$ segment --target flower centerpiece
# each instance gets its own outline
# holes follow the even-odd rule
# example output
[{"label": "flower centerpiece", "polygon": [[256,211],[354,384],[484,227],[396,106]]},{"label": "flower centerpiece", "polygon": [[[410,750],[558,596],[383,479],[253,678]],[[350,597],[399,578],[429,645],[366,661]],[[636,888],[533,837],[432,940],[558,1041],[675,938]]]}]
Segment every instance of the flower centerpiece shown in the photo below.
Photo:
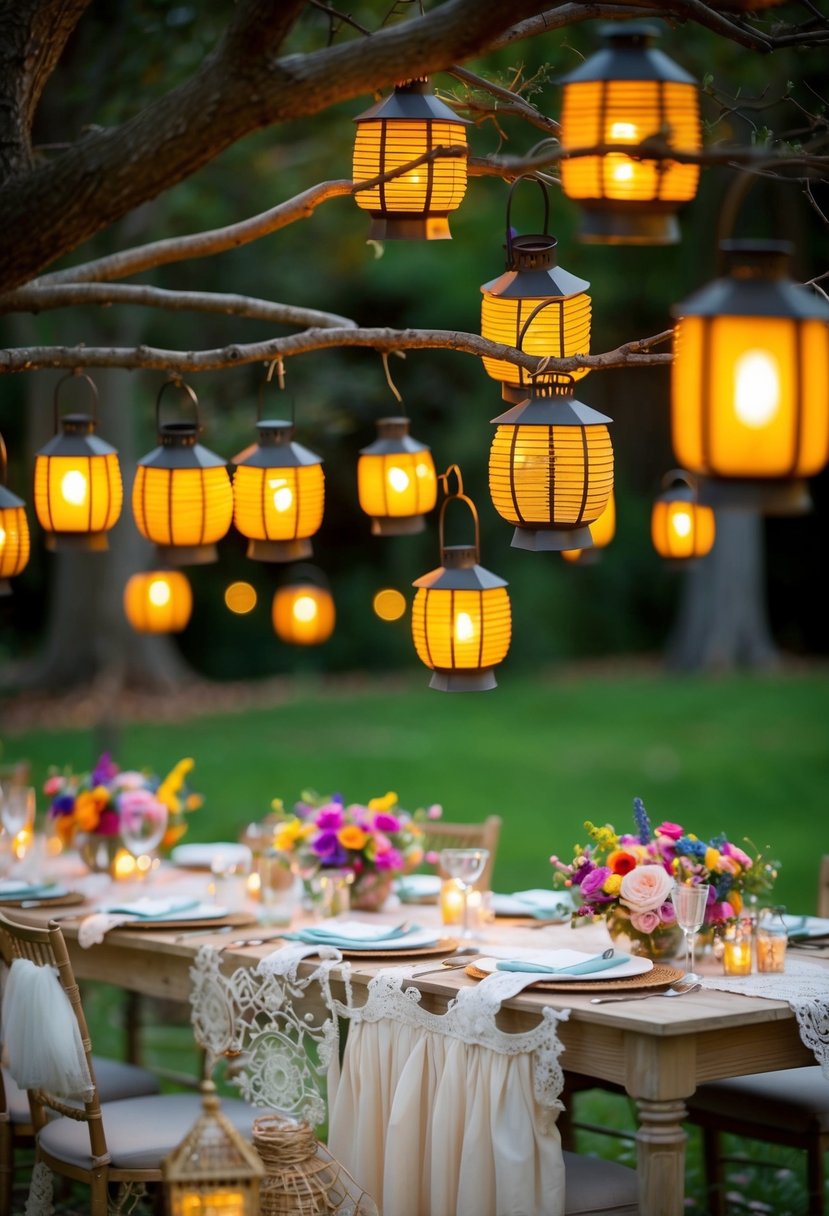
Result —
[{"label": "flower centerpiece", "polygon": [[655,957],[671,957],[678,948],[681,935],[669,896],[675,882],[710,885],[704,925],[711,928],[739,917],[746,898],[770,890],[777,876],[777,865],[745,838],[745,849],[729,840],[723,833],[706,840],[667,820],[653,828],[641,797],[633,799],[634,833],[619,835],[611,825],[584,824],[591,841],[585,845],[577,845],[572,861],[564,862],[554,855],[550,860],[554,868],[554,886],[572,888],[581,901],[572,916],[575,924],[581,917],[604,918],[612,937],[625,941],[631,952]]},{"label": "flower centerpiece", "polygon": [[346,803],[340,793],[322,797],[312,792],[304,792],[291,811],[287,813],[281,800],[275,799],[272,804],[276,817],[274,847],[289,857],[297,873],[308,878],[318,869],[346,871],[352,879],[351,906],[365,910],[379,910],[390,892],[393,879],[400,874],[412,872],[424,859],[422,818],[434,817],[434,808],[411,813],[399,807],[397,794],[392,792],[368,800],[367,804]]},{"label": "flower centerpiece", "polygon": [[51,768],[42,790],[51,800],[48,813],[56,834],[65,847],[77,846],[92,868],[108,869],[120,844],[121,814],[142,808],[167,820],[161,848],[171,848],[188,830],[187,814],[202,806],[203,796],[190,790],[187,784],[187,776],[194,766],[192,758],[182,758],[164,778],[146,771],[122,770],[105,752],[90,772],[77,774],[70,769]]}]

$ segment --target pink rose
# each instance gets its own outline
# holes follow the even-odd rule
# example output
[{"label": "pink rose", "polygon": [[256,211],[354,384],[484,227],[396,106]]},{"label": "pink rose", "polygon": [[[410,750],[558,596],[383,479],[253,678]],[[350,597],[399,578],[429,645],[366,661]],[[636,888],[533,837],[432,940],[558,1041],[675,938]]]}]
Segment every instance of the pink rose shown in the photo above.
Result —
[{"label": "pink rose", "polygon": [[665,821],[655,828],[655,836],[666,836],[673,840],[677,840],[685,834],[684,829],[679,825],[669,821]]},{"label": "pink rose", "polygon": [[55,775],[47,779],[43,787],[43,792],[48,796],[53,796],[60,792],[64,780],[59,776]]},{"label": "pink rose", "polygon": [[729,842],[725,842],[720,852],[732,859],[745,869],[751,868],[752,864],[752,859],[741,849],[737,846]]},{"label": "pink rose", "polygon": [[661,865],[641,865],[622,877],[620,888],[620,902],[633,912],[640,913],[656,909],[665,902],[674,884],[673,879]]},{"label": "pink rose", "polygon": [[631,912],[630,921],[632,927],[639,932],[649,934],[658,928],[661,922],[659,912],[652,910],[640,912]]}]

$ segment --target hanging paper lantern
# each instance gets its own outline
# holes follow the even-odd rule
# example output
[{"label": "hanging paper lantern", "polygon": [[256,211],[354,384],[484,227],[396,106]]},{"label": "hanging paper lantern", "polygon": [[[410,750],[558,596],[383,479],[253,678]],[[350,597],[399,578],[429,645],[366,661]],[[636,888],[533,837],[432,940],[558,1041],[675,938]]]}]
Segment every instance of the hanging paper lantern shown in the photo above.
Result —
[{"label": "hanging paper lantern", "polygon": [[[518,178],[511,188],[506,211],[506,270],[500,277],[482,285],[481,333],[484,338],[520,349],[532,355],[558,357],[590,353],[591,301],[587,293],[590,283],[556,265],[557,238],[548,235],[549,201],[546,186],[537,178]],[[537,180],[544,197],[544,233],[514,237],[509,220],[514,187],[522,180]],[[482,361],[489,376],[502,382],[502,396],[517,402],[527,396],[532,380],[525,370],[510,362],[485,356]],[[537,383],[555,383],[560,378],[553,374],[537,376]],[[579,369],[567,381],[585,376],[587,369]]]},{"label": "hanging paper lantern", "polygon": [[372,519],[372,534],[385,536],[417,533],[425,528],[424,513],[433,509],[437,496],[437,483],[433,459],[429,448],[409,435],[409,421],[406,417],[384,418],[377,421],[378,438],[370,445],[361,450],[357,469],[359,502],[361,507]]},{"label": "hanging paper lantern", "polygon": [[696,483],[693,477],[682,470],[676,470],[663,477],[663,489],[654,502],[651,517],[651,537],[656,553],[669,561],[681,563],[707,555],[713,547],[716,531],[714,512],[710,507],[699,503]]},{"label": "hanging paper lantern", "polygon": [[[567,149],[629,147],[650,139],[669,149],[688,154],[696,153],[702,148],[697,81],[651,44],[658,31],[652,26],[636,23],[618,23],[603,29],[608,45],[562,79],[561,144]],[[580,205],[584,219],[580,238],[593,243],[669,244],[679,241],[679,230],[675,214],[679,206],[695,198],[700,166],[672,161],[669,156],[632,155],[610,150],[588,155],[570,155],[561,161],[561,182],[564,193]]]},{"label": "hanging paper lantern", "polygon": [[236,469],[233,480],[234,525],[248,540],[247,557],[264,561],[287,561],[310,555],[312,551],[310,537],[317,532],[322,522],[324,505],[324,477],[321,458],[293,440],[295,428],[292,422],[281,420],[257,422],[258,441],[234,458]]},{"label": "hanging paper lantern", "polygon": [[289,644],[303,646],[318,645],[328,640],[334,630],[336,615],[334,601],[324,576],[319,571],[306,569],[298,572],[275,592],[272,607],[272,618],[274,630],[280,639]]},{"label": "hanging paper lantern", "polygon": [[[136,525],[143,536],[154,542],[166,562],[173,565],[203,564],[217,560],[216,542],[225,536],[230,526],[233,513],[233,495],[226,461],[196,442],[200,429],[197,398],[192,389],[181,381],[169,380],[160,389],[156,405],[156,418],[160,445],[139,461],[133,486],[132,505]],[[160,423],[159,416],[161,397],[170,384],[186,393],[197,414],[193,422]]]},{"label": "hanging paper lantern", "polygon": [[606,508],[613,486],[613,451],[606,416],[574,399],[572,385],[537,387],[528,399],[492,420],[498,427],[490,450],[489,481],[493,505],[501,517],[515,525],[512,547],[537,551],[592,547],[589,525],[595,522]]},{"label": "hanging paper lantern", "polygon": [[[426,78],[399,83],[392,93],[356,118],[357,130],[353,159],[353,181],[368,181],[395,170],[440,147],[466,147],[466,122],[435,97]],[[459,206],[466,190],[467,174],[466,155],[430,158],[405,173],[355,194],[358,206],[372,215],[369,240],[412,239],[451,239],[447,215]]]},{"label": "hanging paper lantern", "polygon": [[593,547],[584,549],[561,550],[561,557],[568,562],[583,565],[593,564],[599,561],[601,556],[601,550],[609,545],[615,536],[616,527],[615,495],[611,492],[604,510],[589,528]]},{"label": "hanging paper lantern", "polygon": [[193,599],[189,580],[180,570],[158,570],[134,574],[127,582],[124,592],[124,608],[127,619],[134,630],[141,633],[159,634],[183,631],[188,623],[192,612]]},{"label": "hanging paper lantern", "polygon": [[[122,478],[116,450],[95,434],[97,422],[97,390],[89,376],[71,373],[60,380],[54,394],[55,435],[36,455],[34,475],[34,500],[37,517],[46,534],[46,544],[49,549],[81,548],[100,551],[108,548],[106,534],[119,519],[123,500]],[[78,378],[85,381],[92,393],[93,414],[66,414],[60,418],[58,400],[61,387],[67,381]]]},{"label": "hanging paper lantern", "polygon": [[803,480],[820,472],[829,459],[829,306],[820,296],[794,283],[788,276],[790,245],[774,242],[738,241],[724,243],[728,272],[673,309],[677,318],[672,376],[672,436],[675,455],[683,467],[705,478],[700,495],[714,505],[751,507],[773,513],[792,513],[809,509],[810,501]]},{"label": "hanging paper lantern", "polygon": [[6,446],[2,435],[0,435],[0,595],[6,595],[12,591],[8,580],[20,574],[28,563],[30,552],[30,537],[24,502],[7,488],[7,455]]}]

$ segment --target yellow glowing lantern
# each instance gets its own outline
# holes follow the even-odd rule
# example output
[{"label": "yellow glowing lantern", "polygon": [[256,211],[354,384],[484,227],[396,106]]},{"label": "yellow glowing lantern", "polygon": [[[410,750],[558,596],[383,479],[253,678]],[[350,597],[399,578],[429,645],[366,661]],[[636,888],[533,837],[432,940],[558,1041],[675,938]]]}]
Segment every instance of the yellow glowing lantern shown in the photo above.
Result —
[{"label": "yellow glowing lantern", "polygon": [[213,1081],[202,1081],[202,1111],[195,1124],[182,1141],[162,1162],[162,1173],[170,1216],[258,1216],[260,1180],[265,1176],[265,1166],[256,1150],[222,1113]]},{"label": "yellow glowing lantern", "polygon": [[[407,81],[396,86],[394,92],[356,118],[357,129],[353,159],[353,178],[356,183],[372,180],[424,158],[404,173],[355,193],[358,206],[372,215],[369,240],[410,239],[451,239],[448,216],[462,201],[467,185],[466,122],[435,97],[426,78]],[[461,149],[457,155],[445,156],[428,155],[441,148]]]},{"label": "yellow glowing lantern", "polygon": [[[97,390],[89,376],[71,373],[60,380],[54,394],[55,435],[36,455],[34,477],[34,500],[37,517],[46,534],[46,544],[48,549],[81,548],[100,551],[108,548],[106,534],[118,521],[123,501],[122,479],[116,450],[95,434],[97,422]],[[59,417],[58,397],[62,385],[71,379],[81,379],[90,387],[93,404],[93,414],[69,414]]]},{"label": "yellow glowing lantern", "polygon": [[[519,347],[526,353],[541,356],[561,357],[590,353],[591,301],[587,291],[589,283],[556,265],[557,239],[548,234],[549,203],[546,186],[539,179],[519,178],[511,187],[506,216],[506,270],[500,277],[481,286],[482,296],[481,336],[495,342]],[[521,180],[536,180],[542,189],[544,200],[544,230],[542,234],[513,236],[510,221],[510,209],[514,188]],[[531,382],[525,370],[506,360],[484,357],[483,362],[488,375],[502,383],[502,396],[517,402],[525,397]],[[556,382],[557,376],[537,377],[538,383]],[[586,369],[580,369],[570,378],[579,378],[586,374]]]},{"label": "yellow glowing lantern", "polygon": [[511,546],[534,551],[590,548],[593,544],[589,527],[606,509],[613,487],[613,449],[607,424],[610,418],[574,399],[572,384],[537,387],[529,398],[492,420],[497,426],[490,453],[489,481],[492,500],[497,512],[516,527]]},{"label": "yellow glowing lantern", "polygon": [[[156,418],[160,445],[138,462],[132,496],[132,508],[138,530],[148,539],[154,542],[165,561],[173,565],[203,564],[217,560],[216,542],[226,535],[231,523],[233,511],[233,494],[226,461],[197,442],[200,427],[197,398],[192,389],[181,381],[169,380],[161,387],[156,404]],[[197,415],[193,422],[160,423],[159,413],[162,394],[170,385],[186,393]]]},{"label": "yellow glowing lantern", "polygon": [[602,549],[608,546],[614,538],[616,530],[616,512],[614,495],[612,491],[604,510],[590,527],[592,547],[587,549],[562,550],[561,555],[564,560],[582,565],[589,565],[599,561]]},{"label": "yellow glowing lantern", "polygon": [[279,638],[288,644],[304,646],[317,645],[326,642],[333,632],[336,619],[334,600],[323,576],[317,571],[311,570],[300,571],[275,592],[272,607],[272,618],[274,630]]},{"label": "yellow glowing lantern", "polygon": [[182,572],[174,570],[159,570],[133,575],[127,582],[124,592],[124,610],[129,623],[137,632],[157,634],[183,631],[189,621],[192,611],[193,598],[189,582]]},{"label": "yellow glowing lantern", "polygon": [[437,495],[437,480],[430,448],[409,436],[409,420],[403,416],[377,420],[378,437],[375,442],[361,450],[357,468],[359,502],[361,507],[372,519],[372,535],[400,535],[420,532],[425,528],[424,514],[435,506]]},{"label": "yellow glowing lantern", "polygon": [[651,536],[654,547],[659,555],[672,562],[682,563],[707,555],[713,547],[716,531],[714,511],[708,506],[699,502],[696,480],[683,470],[676,470],[664,476],[662,490],[654,501],[651,517]]},{"label": "yellow glowing lantern", "polygon": [[[442,565],[416,580],[413,585],[418,588],[412,608],[412,631],[415,648],[420,660],[434,672],[429,687],[448,692],[489,690],[497,686],[493,670],[507,655],[511,638],[511,610],[506,581],[480,566],[480,532],[477,511],[471,500],[463,494],[459,471],[454,467],[459,483],[458,492],[445,498],[440,510],[439,529]],[[444,541],[444,521],[447,504],[454,499],[465,503],[474,517],[475,544],[447,546]]]},{"label": "yellow glowing lantern", "polygon": [[672,437],[675,456],[684,467],[706,479],[700,494],[714,505],[751,507],[773,513],[797,513],[811,506],[803,480],[820,472],[829,459],[829,305],[818,295],[794,283],[787,275],[791,247],[781,242],[734,241],[723,243],[728,273],[706,286],[672,310],[677,317],[672,372]]},{"label": "yellow glowing lantern", "polygon": [[3,436],[0,434],[0,595],[10,594],[11,589],[9,579],[21,573],[29,560],[30,550],[30,537],[24,502],[7,488],[7,453]]},{"label": "yellow glowing lantern", "polygon": [[270,420],[257,422],[258,442],[234,458],[236,469],[233,481],[234,525],[248,540],[247,557],[264,561],[287,561],[311,555],[312,547],[309,539],[321,526],[324,506],[324,477],[321,458],[293,440],[295,428],[291,421]]},{"label": "yellow glowing lantern", "polygon": [[[658,30],[641,23],[620,23],[603,29],[608,45],[562,79],[561,143],[571,154],[581,149],[603,149],[588,155],[568,155],[561,163],[561,183],[565,194],[581,206],[583,217],[582,240],[601,243],[668,244],[680,240],[675,211],[696,196],[700,166],[671,160],[670,151],[694,155],[702,146],[697,82],[691,76],[651,44]],[[634,146],[650,140],[656,145],[649,155],[635,152]],[[613,151],[615,145],[627,151]]]}]

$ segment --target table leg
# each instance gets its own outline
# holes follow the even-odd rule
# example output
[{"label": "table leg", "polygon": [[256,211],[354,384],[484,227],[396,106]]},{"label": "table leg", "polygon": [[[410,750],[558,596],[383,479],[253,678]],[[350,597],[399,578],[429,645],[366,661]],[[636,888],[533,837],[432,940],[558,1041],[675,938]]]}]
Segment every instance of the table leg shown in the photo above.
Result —
[{"label": "table leg", "polygon": [[637,1135],[637,1162],[640,1179],[639,1188],[639,1203],[641,1216],[681,1216],[684,1208],[684,1183],[686,1134],[681,1125],[687,1114],[687,1108],[681,1100],[662,1101],[640,1098],[637,1101],[639,1124]]}]

